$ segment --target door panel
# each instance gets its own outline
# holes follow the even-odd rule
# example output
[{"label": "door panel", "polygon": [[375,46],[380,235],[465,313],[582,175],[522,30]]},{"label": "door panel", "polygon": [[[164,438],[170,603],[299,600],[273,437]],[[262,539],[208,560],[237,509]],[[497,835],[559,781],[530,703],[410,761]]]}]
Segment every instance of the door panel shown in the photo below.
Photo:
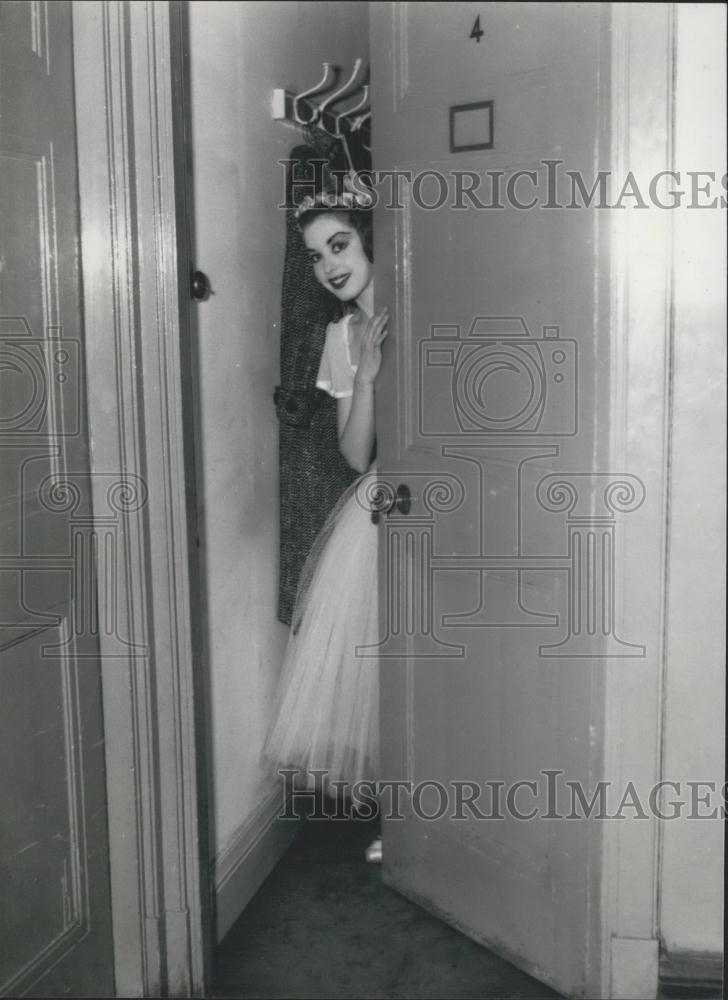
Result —
[{"label": "door panel", "polygon": [[[590,793],[601,755],[604,656],[642,656],[643,648],[618,636],[613,603],[613,551],[616,513],[605,499],[614,488],[609,455],[609,347],[600,223],[594,210],[523,209],[505,196],[510,177],[527,170],[512,190],[521,205],[549,190],[546,160],[559,160],[589,178],[597,168],[603,125],[601,81],[607,52],[600,5],[520,4],[373,4],[374,166],[379,170],[438,171],[448,178],[448,201],[437,209],[438,181],[402,185],[402,210],[379,206],[375,229],[376,292],[395,318],[377,396],[380,476],[410,485],[414,500],[410,514],[391,511],[382,530],[382,562],[385,567],[381,654],[383,777],[421,785],[421,799],[402,801],[403,820],[384,821],[384,877],[388,883],[568,995],[585,996],[597,962],[600,831],[595,823],[522,818],[533,810],[569,812],[565,789],[544,773],[556,769]],[[450,107],[492,101],[491,149],[451,151]],[[481,177],[480,200],[493,201],[487,171],[500,172],[501,208],[456,207],[454,170]],[[457,805],[456,782],[474,782],[482,818]],[[435,782],[447,789],[447,813],[434,820],[442,801]],[[479,43],[470,35],[478,11],[484,35]],[[500,806],[487,782],[501,782]]]},{"label": "door panel", "polygon": [[2,97],[0,216],[2,220],[0,292],[0,753],[4,762],[1,834],[3,897],[1,928],[0,991],[14,995],[113,995],[104,748],[95,588],[96,538],[91,513],[87,434],[83,409],[83,336],[80,323],[79,237],[70,4],[0,3],[0,93]]}]

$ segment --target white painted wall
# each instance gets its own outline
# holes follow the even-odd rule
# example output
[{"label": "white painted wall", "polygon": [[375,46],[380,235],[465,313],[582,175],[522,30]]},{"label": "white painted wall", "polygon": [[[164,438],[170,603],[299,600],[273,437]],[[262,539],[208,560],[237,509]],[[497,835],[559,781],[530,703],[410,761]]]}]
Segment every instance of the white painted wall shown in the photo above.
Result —
[{"label": "white painted wall", "polygon": [[214,295],[199,307],[200,457],[200,512],[206,571],[204,582],[209,616],[213,784],[212,853],[224,854],[273,788],[272,776],[261,767],[259,756],[288,629],[277,621],[278,524],[278,426],[271,395],[279,380],[279,322],[285,227],[283,211],[277,208],[284,191],[284,171],[277,164],[303,136],[270,118],[270,101],[274,86],[302,90],[320,79],[323,59],[345,67],[368,52],[368,16],[366,3],[241,3],[191,2],[189,8],[196,265],[209,275]]},{"label": "white painted wall", "polygon": [[[669,560],[669,603],[667,623],[664,752],[664,778],[673,781],[723,781],[724,767],[725,697],[725,490],[726,486],[725,301],[726,247],[725,211],[684,209],[675,212],[675,324]],[[669,952],[721,953],[723,945],[723,828],[719,819],[664,822],[661,873],[660,935]],[[678,171],[715,170],[719,178],[725,167],[725,7],[715,4],[677,4],[678,52],[675,161]]]}]

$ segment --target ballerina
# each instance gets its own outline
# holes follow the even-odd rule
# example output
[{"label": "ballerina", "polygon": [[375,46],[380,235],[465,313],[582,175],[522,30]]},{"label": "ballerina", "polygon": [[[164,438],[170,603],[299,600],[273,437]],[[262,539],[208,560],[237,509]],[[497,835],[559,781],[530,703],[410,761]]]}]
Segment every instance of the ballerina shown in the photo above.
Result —
[{"label": "ballerina", "polygon": [[[376,644],[378,637],[377,562],[377,534],[368,509],[361,501],[360,476],[341,497],[319,535],[303,571],[278,690],[276,708],[265,746],[265,754],[282,764],[298,766],[306,776],[313,771],[324,771],[324,790],[335,780],[351,789],[358,781],[375,781],[378,775],[378,663],[376,658],[357,656],[357,647]],[[316,385],[337,399],[337,421],[340,450],[347,461],[362,476],[371,470],[375,443],[374,405],[376,380],[382,364],[382,345],[387,333],[387,307],[375,311],[371,251],[371,210],[360,206],[351,190],[340,196],[324,194],[304,199],[296,214],[317,281],[346,308],[342,319],[328,326]],[[379,839],[367,849],[367,860],[381,861],[381,843]]]}]

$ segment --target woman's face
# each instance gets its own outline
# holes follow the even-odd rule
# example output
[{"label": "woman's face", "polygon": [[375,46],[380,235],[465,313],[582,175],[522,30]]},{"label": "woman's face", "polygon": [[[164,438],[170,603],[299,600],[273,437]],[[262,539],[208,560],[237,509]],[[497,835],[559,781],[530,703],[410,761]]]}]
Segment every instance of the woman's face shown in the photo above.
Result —
[{"label": "woman's face", "polygon": [[305,227],[303,237],[317,280],[343,303],[357,299],[372,281],[372,265],[364,251],[359,234],[343,214],[325,214],[317,217]]}]

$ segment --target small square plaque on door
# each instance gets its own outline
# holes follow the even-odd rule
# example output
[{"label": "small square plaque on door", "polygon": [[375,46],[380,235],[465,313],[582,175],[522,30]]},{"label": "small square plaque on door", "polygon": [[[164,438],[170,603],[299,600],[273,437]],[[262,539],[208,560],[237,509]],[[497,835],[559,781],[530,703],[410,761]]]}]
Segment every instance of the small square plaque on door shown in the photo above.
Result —
[{"label": "small square plaque on door", "polygon": [[450,106],[450,152],[482,150],[492,149],[494,145],[493,132],[494,102],[491,100]]}]

